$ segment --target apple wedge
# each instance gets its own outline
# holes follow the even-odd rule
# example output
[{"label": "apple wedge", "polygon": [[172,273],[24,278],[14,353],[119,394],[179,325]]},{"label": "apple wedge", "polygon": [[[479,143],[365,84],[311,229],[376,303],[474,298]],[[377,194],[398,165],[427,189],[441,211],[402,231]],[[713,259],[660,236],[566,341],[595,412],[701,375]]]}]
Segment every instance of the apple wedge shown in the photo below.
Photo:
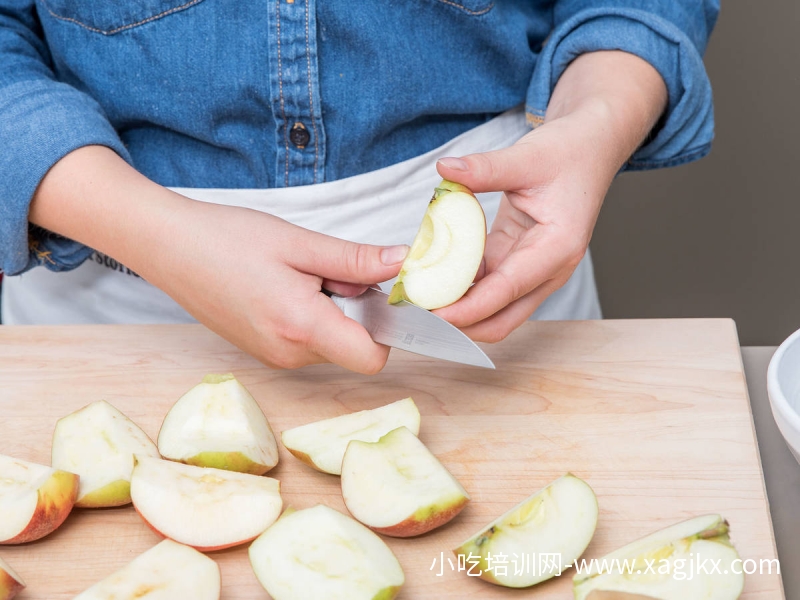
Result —
[{"label": "apple wedge", "polygon": [[202,382],[187,392],[175,403],[166,416],[158,436],[158,449],[164,458],[198,466],[215,468],[260,475],[277,465],[279,457],[276,439],[266,417],[256,401],[243,385],[232,374],[222,375],[207,375]]},{"label": "apple wedge", "polygon": [[0,454],[0,544],[18,544],[37,540],[49,534],[61,525],[72,509],[78,494],[79,478],[76,474]]},{"label": "apple wedge", "polygon": [[649,597],[658,600],[734,600],[740,597],[744,584],[744,575],[739,555],[729,540],[729,526],[721,516],[712,514],[696,517],[661,530],[631,543],[591,563],[584,571],[575,575],[572,581],[575,600],[585,600],[598,597],[598,591]]},{"label": "apple wedge", "polygon": [[307,424],[282,432],[281,439],[285,447],[295,456],[308,465],[323,472],[337,475],[341,474],[342,460],[349,441],[356,440],[370,442],[376,441],[389,432],[404,425],[416,435],[419,431],[420,423],[420,414],[412,398],[406,398],[378,408],[348,414]]},{"label": "apple wedge", "polygon": [[0,558],[0,600],[10,600],[16,596],[26,585],[18,574],[4,561]]},{"label": "apple wedge", "polygon": [[138,556],[122,568],[75,597],[75,600],[93,600],[132,599],[145,598],[149,600],[174,600],[180,598],[195,600],[218,600],[221,592],[220,570],[215,561],[189,547],[170,540],[165,540]]},{"label": "apple wedge", "polygon": [[308,600],[312,599],[341,600],[391,600],[395,598],[404,582],[404,573],[394,554],[377,535],[351,518],[323,505],[285,514],[252,543],[249,549],[250,562],[259,581],[274,600]]},{"label": "apple wedge", "polygon": [[148,457],[137,456],[131,480],[131,495],[134,507],[147,524],[160,535],[202,551],[217,550],[245,543],[255,538],[279,517],[282,506],[279,482],[272,478],[211,468],[204,468]]},{"label": "apple wedge", "polygon": [[514,507],[457,547],[453,552],[485,580],[498,585],[515,588],[529,587],[558,575],[582,554],[593,537],[598,517],[598,506],[595,494],[588,484],[571,474],[566,474]]},{"label": "apple wedge", "polygon": [[51,463],[53,467],[78,474],[80,478],[78,496],[75,506],[88,508],[121,506],[130,503],[130,478],[133,467],[133,455],[137,454],[159,457],[158,449],[149,437],[135,424],[115,407],[104,401],[97,401],[57,421],[53,436]]},{"label": "apple wedge", "polygon": [[392,305],[404,300],[430,310],[443,307],[453,303],[465,294],[474,280],[483,258],[486,239],[486,221],[484,212],[477,198],[467,187],[444,179],[435,190],[422,222],[390,293],[388,300]]},{"label": "apple wedge", "polygon": [[414,434],[405,427],[400,427],[383,436],[376,442],[351,441],[348,445],[342,464],[341,484],[345,505],[355,518],[378,533],[396,537],[410,537],[420,535],[447,523],[461,511],[470,499],[465,489]]}]

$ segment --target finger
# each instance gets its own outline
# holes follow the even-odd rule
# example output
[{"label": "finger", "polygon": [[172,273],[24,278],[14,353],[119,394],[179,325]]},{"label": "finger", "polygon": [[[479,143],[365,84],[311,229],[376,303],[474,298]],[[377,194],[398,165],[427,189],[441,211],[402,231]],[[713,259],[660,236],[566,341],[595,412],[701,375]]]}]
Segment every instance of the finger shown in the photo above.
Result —
[{"label": "finger", "polygon": [[476,282],[483,278],[486,274],[487,270],[487,262],[485,257],[482,259],[477,272],[475,276],[473,281]]},{"label": "finger", "polygon": [[361,294],[366,291],[369,287],[368,285],[360,284],[356,284],[326,279],[322,280],[322,288],[335,294],[346,297],[353,297]]},{"label": "finger", "polygon": [[514,249],[494,270],[488,273],[471,287],[464,296],[452,305],[433,311],[459,328],[465,327],[486,319],[554,277],[561,267],[566,257],[549,247],[554,245],[545,242],[541,237],[534,233],[526,247]]},{"label": "finger", "polygon": [[437,162],[437,170],[442,177],[463,184],[476,193],[485,192],[529,189],[534,181],[541,181],[541,173],[536,173],[538,145],[527,143],[519,143],[507,148],[488,152],[473,154],[458,158],[454,157],[444,157]]},{"label": "finger", "polygon": [[285,259],[287,263],[298,270],[332,280],[369,285],[388,280],[397,275],[409,248],[405,245],[393,246],[380,246],[360,244],[313,232],[302,230],[302,234],[295,237],[291,246],[286,252]]},{"label": "finger", "polygon": [[549,280],[531,292],[507,306],[490,317],[484,320],[462,329],[473,341],[489,342],[493,343],[502,340],[528,319],[548,296],[557,290],[560,286],[555,280]]},{"label": "finger", "polygon": [[388,358],[390,348],[374,342],[367,331],[355,321],[346,317],[329,298],[319,292],[310,308],[316,316],[308,346],[309,350],[328,361],[353,371],[364,374],[374,374],[381,371]]}]

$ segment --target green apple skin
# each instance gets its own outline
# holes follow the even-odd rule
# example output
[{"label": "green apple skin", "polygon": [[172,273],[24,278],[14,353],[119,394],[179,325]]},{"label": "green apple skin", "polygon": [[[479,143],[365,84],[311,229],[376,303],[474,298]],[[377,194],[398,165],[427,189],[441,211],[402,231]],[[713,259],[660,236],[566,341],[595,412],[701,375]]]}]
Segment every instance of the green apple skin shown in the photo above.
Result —
[{"label": "green apple skin", "polygon": [[451,498],[419,510],[405,520],[390,527],[369,527],[375,532],[384,535],[403,538],[418,536],[433,530],[445,524],[455,518],[469,502],[471,498],[460,495],[456,495]]},{"label": "green apple skin", "polygon": [[74,506],[81,508],[116,507],[129,504],[131,502],[130,495],[130,481],[121,479],[110,483],[83,496]]},{"label": "green apple skin", "polygon": [[255,462],[246,456],[241,452],[216,452],[206,451],[184,460],[179,461],[190,465],[202,467],[214,468],[257,475],[262,475],[271,469],[270,467]]},{"label": "green apple skin", "polygon": [[391,586],[381,590],[374,596],[372,600],[394,600],[400,592],[401,586]]}]

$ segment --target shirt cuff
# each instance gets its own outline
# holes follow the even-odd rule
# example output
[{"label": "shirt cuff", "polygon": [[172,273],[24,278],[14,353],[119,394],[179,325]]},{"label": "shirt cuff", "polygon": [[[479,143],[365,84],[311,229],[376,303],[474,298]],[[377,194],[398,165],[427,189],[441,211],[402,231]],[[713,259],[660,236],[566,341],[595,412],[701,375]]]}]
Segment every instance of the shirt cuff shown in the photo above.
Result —
[{"label": "shirt cuff", "polygon": [[93,250],[79,243],[29,224],[28,215],[31,200],[39,184],[50,168],[71,151],[89,145],[104,145],[114,150],[126,161],[131,162],[127,150],[101,108],[94,100],[65,84],[42,80],[15,83],[0,90],[0,112],[6,125],[0,128],[0,205],[0,270],[9,275],[19,274],[35,266],[41,265],[53,271],[63,271],[75,268],[91,255]]},{"label": "shirt cuff", "polygon": [[548,39],[536,65],[526,99],[527,120],[534,128],[542,123],[551,94],[559,78],[571,61],[584,53],[605,50],[621,50],[638,56],[648,62],[660,73],[666,84],[668,92],[668,103],[665,113],[645,142],[623,166],[623,170],[640,170],[672,166],[696,160],[709,153],[714,134],[712,91],[700,53],[687,35],[670,22],[649,12],[633,9],[602,8],[582,11],[561,25]]}]

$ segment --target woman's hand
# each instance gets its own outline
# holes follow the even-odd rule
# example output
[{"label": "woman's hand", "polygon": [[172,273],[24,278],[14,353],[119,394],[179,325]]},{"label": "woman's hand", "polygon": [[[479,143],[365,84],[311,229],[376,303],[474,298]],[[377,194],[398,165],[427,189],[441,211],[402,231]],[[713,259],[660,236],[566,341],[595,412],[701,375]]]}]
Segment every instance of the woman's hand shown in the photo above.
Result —
[{"label": "woman's hand", "polygon": [[667,105],[666,85],[650,64],[632,55],[617,51],[586,54],[575,60],[563,74],[554,90],[544,123],[504,150],[440,160],[436,167],[443,177],[466,185],[475,192],[504,191],[499,210],[488,237],[484,259],[474,285],[461,300],[435,312],[462,329],[475,340],[492,342],[501,340],[524,322],[549,295],[566,282],[586,252],[604,198],[617,172],[650,131]]},{"label": "woman's hand", "polygon": [[103,147],[85,147],[73,152],[57,163],[44,179],[31,206],[30,221],[77,240],[110,255],[170,295],[199,321],[269,366],[289,368],[329,361],[361,373],[377,373],[387,361],[389,347],[374,343],[366,330],[343,314],[321,291],[322,287],[344,295],[355,295],[370,285],[396,276],[407,251],[407,246],[383,247],[356,244],[306,230],[269,215],[248,209],[197,202],[171,192],[140,175],[112,151]]},{"label": "woman's hand", "polygon": [[[173,221],[176,226],[169,245],[171,254],[158,269],[153,282],[170,295],[200,321],[244,350],[271,366],[293,368],[320,362],[332,362],[361,373],[376,373],[384,367],[390,348],[375,343],[361,325],[348,318],[320,291],[322,287],[346,295],[361,293],[369,285],[395,277],[408,250],[405,246],[384,248],[353,243],[303,229],[270,215],[251,210],[188,201]],[[152,261],[140,267],[144,273],[153,273]]]}]

